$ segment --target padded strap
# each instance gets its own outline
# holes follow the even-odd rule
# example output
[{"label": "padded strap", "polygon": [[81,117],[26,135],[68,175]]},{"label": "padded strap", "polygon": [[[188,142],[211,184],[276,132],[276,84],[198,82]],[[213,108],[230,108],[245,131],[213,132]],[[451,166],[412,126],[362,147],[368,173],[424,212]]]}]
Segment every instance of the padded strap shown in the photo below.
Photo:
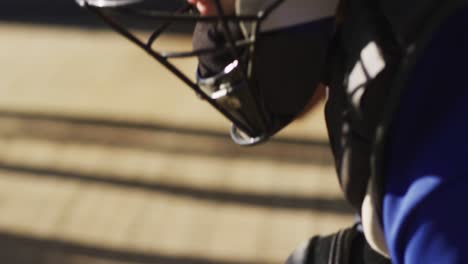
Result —
[{"label": "padded strap", "polygon": [[355,226],[341,230],[334,234],[327,236],[316,236],[302,244],[292,253],[285,263],[286,264],[390,264],[390,260],[371,249],[369,245],[366,241],[363,234],[358,229],[356,224]]}]

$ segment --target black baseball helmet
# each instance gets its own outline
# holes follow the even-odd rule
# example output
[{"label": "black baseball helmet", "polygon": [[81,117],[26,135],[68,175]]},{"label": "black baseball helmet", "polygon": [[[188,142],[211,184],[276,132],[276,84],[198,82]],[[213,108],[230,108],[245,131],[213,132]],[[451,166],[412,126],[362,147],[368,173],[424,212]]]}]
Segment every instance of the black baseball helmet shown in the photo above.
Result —
[{"label": "black baseball helmet", "polygon": [[[315,88],[322,78],[333,22],[330,17],[334,14],[338,0],[235,0],[235,14],[225,14],[220,0],[212,0],[217,10],[216,15],[202,16],[185,0],[75,0],[78,4],[94,13],[116,31],[144,50],[153,58],[165,67],[223,115],[232,122],[231,137],[238,145],[252,145],[265,141],[295,119],[303,110],[313,95]],[[174,24],[206,24],[215,23],[222,34],[224,41],[223,45],[200,47],[180,52],[158,50],[156,40]],[[172,62],[179,58],[211,56],[217,54],[227,57],[226,64],[215,74],[208,76],[200,76],[195,82]],[[159,22],[147,39],[141,40],[121,21],[130,19]],[[233,25],[239,30],[234,34]]]}]

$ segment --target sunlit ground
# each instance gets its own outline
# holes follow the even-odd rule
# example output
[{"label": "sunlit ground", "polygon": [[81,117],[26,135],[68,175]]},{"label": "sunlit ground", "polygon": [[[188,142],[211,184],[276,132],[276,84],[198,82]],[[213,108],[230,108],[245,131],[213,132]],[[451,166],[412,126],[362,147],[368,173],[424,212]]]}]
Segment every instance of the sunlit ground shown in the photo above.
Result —
[{"label": "sunlit ground", "polygon": [[[286,140],[251,149],[241,149],[230,142],[228,134],[229,123],[141,50],[109,31],[53,26],[37,26],[2,23],[0,27],[0,169],[0,248],[0,259],[8,259],[7,263],[215,263],[281,263],[293,248],[312,235],[329,233],[352,223],[352,213],[342,200],[326,141],[326,131],[321,107],[291,126],[279,138],[305,141],[299,144]],[[171,35],[157,42],[161,50],[190,48],[190,39],[184,35]],[[178,63],[191,77],[195,71],[195,62],[190,59]]]}]

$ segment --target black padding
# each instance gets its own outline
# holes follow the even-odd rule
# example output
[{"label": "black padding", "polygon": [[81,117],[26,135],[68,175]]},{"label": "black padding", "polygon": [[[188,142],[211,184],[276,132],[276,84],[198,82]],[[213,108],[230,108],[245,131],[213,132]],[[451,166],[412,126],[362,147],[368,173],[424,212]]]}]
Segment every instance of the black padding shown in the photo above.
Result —
[{"label": "black padding", "polygon": [[253,77],[262,97],[266,104],[266,108],[274,114],[285,116],[295,116],[300,113],[313,95],[318,83],[323,80],[324,68],[329,43],[333,29],[333,19],[325,19],[320,21],[316,21],[287,29],[261,34],[258,38],[256,46],[256,51]]},{"label": "black padding", "polygon": [[[226,40],[224,31],[219,23],[204,23],[200,22],[195,26],[192,43],[194,50],[217,48],[221,48],[225,47],[227,42]],[[235,59],[229,51],[224,51],[222,52],[215,52],[199,56],[199,74],[203,77],[209,77],[222,72],[227,65],[235,60]],[[228,23],[230,31],[234,40],[242,39],[242,34],[237,24],[232,23]],[[242,53],[242,49],[237,52]]]},{"label": "black padding", "polygon": [[366,241],[363,233],[357,230],[356,225],[327,236],[316,236],[310,239],[309,246],[307,250],[307,256],[304,263],[300,264],[391,264],[391,261],[373,250]]}]

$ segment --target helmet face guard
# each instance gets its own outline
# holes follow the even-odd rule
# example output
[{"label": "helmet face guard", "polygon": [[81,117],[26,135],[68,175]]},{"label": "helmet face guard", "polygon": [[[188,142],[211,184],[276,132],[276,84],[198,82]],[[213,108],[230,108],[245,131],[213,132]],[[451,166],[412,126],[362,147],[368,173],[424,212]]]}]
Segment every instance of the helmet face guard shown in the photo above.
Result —
[{"label": "helmet face guard", "polygon": [[[256,48],[256,40],[263,22],[281,4],[286,0],[263,0],[254,14],[247,14],[225,15],[220,0],[212,0],[216,8],[217,14],[213,16],[201,16],[194,8],[184,0],[76,0],[78,4],[94,13],[116,31],[144,50],[153,58],[164,66],[183,82],[196,92],[199,96],[211,105],[232,122],[231,136],[235,143],[242,145],[253,145],[266,140],[290,122],[294,117],[277,116],[268,110],[262,96],[262,92],[257,89],[253,79],[254,64]],[[227,43],[222,47],[208,48],[178,52],[165,52],[159,51],[155,48],[157,39],[174,23],[219,23]],[[172,63],[171,59],[194,57],[218,53],[228,53],[232,58],[232,62],[218,75],[207,78],[200,78],[195,82]],[[128,28],[117,20],[127,16],[150,21],[159,21],[159,25],[145,41],[135,36]],[[238,23],[244,33],[242,38],[234,37],[227,23]],[[180,5],[176,11],[163,11],[162,4]],[[253,3],[259,0],[246,0],[246,3]],[[239,5],[235,8],[239,9]]]}]

